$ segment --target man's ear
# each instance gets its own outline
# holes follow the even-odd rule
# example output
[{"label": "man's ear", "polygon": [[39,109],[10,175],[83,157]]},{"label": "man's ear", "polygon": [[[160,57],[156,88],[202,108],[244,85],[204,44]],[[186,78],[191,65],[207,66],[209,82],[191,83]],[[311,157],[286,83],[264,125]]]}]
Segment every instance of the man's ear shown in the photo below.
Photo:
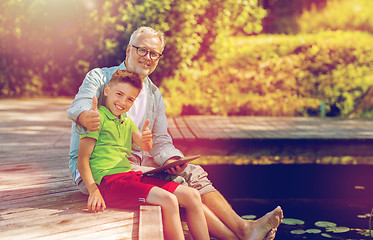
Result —
[{"label": "man's ear", "polygon": [[127,44],[126,52],[126,56],[130,55],[129,54],[130,48],[132,46],[128,45]]}]

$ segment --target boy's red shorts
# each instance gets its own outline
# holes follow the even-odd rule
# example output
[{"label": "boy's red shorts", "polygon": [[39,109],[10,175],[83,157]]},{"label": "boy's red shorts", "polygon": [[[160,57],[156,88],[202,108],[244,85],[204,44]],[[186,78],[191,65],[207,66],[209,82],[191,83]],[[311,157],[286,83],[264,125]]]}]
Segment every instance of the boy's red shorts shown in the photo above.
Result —
[{"label": "boy's red shorts", "polygon": [[155,186],[159,187],[173,193],[180,184],[173,182],[168,181],[158,178],[154,177],[144,176],[141,171],[136,172],[131,170],[130,172],[121,173],[110,175],[103,177],[101,182],[98,186],[99,190],[103,197],[107,206],[117,208],[129,208],[136,207],[142,204],[145,204],[145,200],[148,195],[150,190]]}]

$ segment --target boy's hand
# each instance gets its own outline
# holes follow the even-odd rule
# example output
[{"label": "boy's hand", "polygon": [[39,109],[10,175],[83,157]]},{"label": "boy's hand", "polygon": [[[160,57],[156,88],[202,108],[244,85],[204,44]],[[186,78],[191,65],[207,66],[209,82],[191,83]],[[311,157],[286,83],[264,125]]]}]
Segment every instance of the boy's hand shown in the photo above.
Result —
[{"label": "boy's hand", "polygon": [[148,126],[150,121],[148,120],[147,119],[143,127],[142,132],[142,141],[145,147],[146,147],[146,151],[149,151],[152,147],[152,133],[149,128]]},{"label": "boy's hand", "polygon": [[90,110],[86,111],[84,111],[79,115],[78,120],[81,125],[87,128],[87,130],[92,132],[97,131],[99,130],[100,122],[100,116],[98,110],[98,101],[96,96],[95,95],[92,99],[92,106]]},{"label": "boy's hand", "polygon": [[88,210],[92,212],[96,212],[103,211],[106,209],[106,205],[104,200],[99,190],[99,188],[89,195],[89,196],[87,204]]}]

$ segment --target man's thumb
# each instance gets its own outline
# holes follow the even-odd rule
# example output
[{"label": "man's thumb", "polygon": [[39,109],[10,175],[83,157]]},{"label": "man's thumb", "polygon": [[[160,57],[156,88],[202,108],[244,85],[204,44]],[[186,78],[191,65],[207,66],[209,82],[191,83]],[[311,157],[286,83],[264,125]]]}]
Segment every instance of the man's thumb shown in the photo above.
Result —
[{"label": "man's thumb", "polygon": [[147,120],[146,121],[143,127],[142,131],[145,131],[146,129],[147,127],[148,129],[149,121],[150,123],[149,119]]},{"label": "man's thumb", "polygon": [[92,105],[91,110],[96,111],[98,111],[98,107],[97,104],[98,106],[98,101],[96,96],[95,95],[92,99]]}]

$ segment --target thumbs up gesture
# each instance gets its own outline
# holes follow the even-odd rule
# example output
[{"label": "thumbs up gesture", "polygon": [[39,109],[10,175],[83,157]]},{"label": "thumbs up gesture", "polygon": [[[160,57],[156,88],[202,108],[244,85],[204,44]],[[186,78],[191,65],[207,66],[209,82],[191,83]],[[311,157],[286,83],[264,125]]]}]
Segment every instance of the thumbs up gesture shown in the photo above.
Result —
[{"label": "thumbs up gesture", "polygon": [[145,151],[149,151],[152,147],[152,133],[148,126],[150,121],[148,120],[147,119],[142,129],[142,142],[143,148],[141,148]]},{"label": "thumbs up gesture", "polygon": [[79,115],[78,120],[80,124],[87,128],[87,130],[93,132],[99,130],[100,120],[100,118],[98,110],[98,103],[97,98],[95,95],[92,99],[92,106],[90,110],[86,111],[84,111]]}]

